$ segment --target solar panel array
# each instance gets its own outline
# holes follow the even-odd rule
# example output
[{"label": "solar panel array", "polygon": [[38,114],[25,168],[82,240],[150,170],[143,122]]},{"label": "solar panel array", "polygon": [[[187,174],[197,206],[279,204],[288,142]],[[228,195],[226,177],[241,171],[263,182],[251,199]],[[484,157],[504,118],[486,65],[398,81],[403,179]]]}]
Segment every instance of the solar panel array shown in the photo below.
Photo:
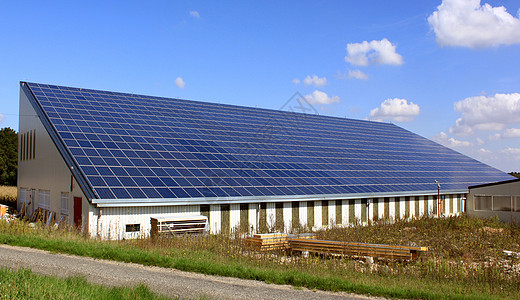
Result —
[{"label": "solar panel array", "polygon": [[27,84],[37,101],[98,197],[102,199],[153,198],[174,198],[311,195],[398,192],[436,190],[435,179],[442,183],[442,189],[465,189],[470,185],[512,179],[509,175],[392,124],[210,103],[31,83]]}]

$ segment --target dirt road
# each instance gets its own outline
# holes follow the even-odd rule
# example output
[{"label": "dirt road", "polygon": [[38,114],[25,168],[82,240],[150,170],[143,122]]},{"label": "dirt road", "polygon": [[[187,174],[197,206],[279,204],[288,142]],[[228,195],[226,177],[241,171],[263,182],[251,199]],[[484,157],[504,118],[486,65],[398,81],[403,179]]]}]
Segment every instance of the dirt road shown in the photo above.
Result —
[{"label": "dirt road", "polygon": [[257,299],[317,299],[321,300],[334,299],[382,299],[343,293],[335,293],[302,289],[296,289],[290,286],[267,284],[263,282],[216,276],[211,276],[157,267],[150,267],[129,263],[125,263],[60,254],[55,254],[45,251],[28,248],[0,245],[0,266],[15,269],[26,268],[38,274],[60,276],[58,277],[80,276],[84,277],[90,282],[110,286],[133,286],[139,283],[144,283],[153,292],[170,297],[178,297],[182,299],[205,297],[211,299],[246,299],[250,300]]}]

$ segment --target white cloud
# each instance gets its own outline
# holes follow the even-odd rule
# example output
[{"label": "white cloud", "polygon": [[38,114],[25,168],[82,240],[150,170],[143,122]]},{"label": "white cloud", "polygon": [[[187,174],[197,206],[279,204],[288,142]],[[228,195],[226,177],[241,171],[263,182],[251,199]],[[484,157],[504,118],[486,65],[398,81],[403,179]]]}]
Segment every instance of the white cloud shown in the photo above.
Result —
[{"label": "white cloud", "polygon": [[358,69],[354,70],[348,70],[348,78],[353,78],[357,79],[366,80],[368,79],[368,75],[367,75],[360,70]]},{"label": "white cloud", "polygon": [[481,148],[477,151],[481,154],[490,154],[493,152],[489,150],[484,148]]},{"label": "white cloud", "polygon": [[330,104],[338,102],[342,101],[341,100],[338,96],[329,97],[326,93],[318,90],[315,90],[312,94],[306,95],[305,98],[309,104]]},{"label": "white cloud", "polygon": [[319,78],[317,75],[313,75],[312,78],[309,74],[303,81],[305,85],[313,85],[317,87],[326,85],[327,84],[327,80],[326,77]]},{"label": "white cloud", "polygon": [[513,148],[509,147],[500,151],[502,152],[500,153],[511,155],[517,156],[516,159],[520,159],[520,148]]},{"label": "white cloud", "polygon": [[185,83],[183,79],[181,77],[177,77],[175,80],[175,85],[180,88],[183,89],[185,87]]},{"label": "white cloud", "polygon": [[497,133],[488,137],[489,140],[512,139],[515,138],[520,138],[520,129],[516,128],[508,128],[502,133]]},{"label": "white cloud", "polygon": [[4,114],[0,114],[0,122],[1,124],[4,120]]},{"label": "white cloud", "polygon": [[505,131],[502,135],[503,138],[520,138],[520,129],[516,128],[509,128],[505,130]]},{"label": "white cloud", "polygon": [[300,84],[300,79],[296,78],[291,81],[296,85]]},{"label": "white cloud", "polygon": [[393,120],[399,122],[410,122],[420,113],[420,109],[418,105],[412,102],[408,103],[406,99],[393,98],[395,99],[388,99],[383,102],[380,107],[371,110],[370,115],[370,119],[378,121],[389,120]]},{"label": "white cloud", "polygon": [[353,65],[362,66],[367,66],[371,64],[378,64],[401,65],[403,64],[402,56],[396,53],[396,46],[385,38],[379,41],[375,40],[370,42],[364,41],[361,43],[351,43],[347,44],[347,56],[344,57],[346,61]]},{"label": "white cloud", "polygon": [[505,6],[493,7],[486,3],[482,6],[479,0],[443,0],[442,4],[437,7],[437,11],[433,12],[428,18],[428,22],[434,31],[436,36],[437,43],[443,46],[458,46],[474,48],[515,44],[520,43],[520,19],[514,17],[506,11]]},{"label": "white cloud", "polygon": [[198,12],[199,11],[190,11],[189,13],[192,17],[196,18],[200,18],[200,16]]},{"label": "white cloud", "polygon": [[502,137],[500,133],[496,133],[496,134],[488,136],[488,140],[500,140]]},{"label": "white cloud", "polygon": [[[511,124],[520,124],[520,93],[514,93],[510,94],[498,94],[491,96],[482,96],[470,97],[454,103],[454,110],[461,113],[461,117],[456,120],[456,125],[450,128],[450,133],[458,135],[466,135],[474,133],[475,131],[494,130],[502,130]],[[514,134],[513,132],[508,134]]]},{"label": "white cloud", "polygon": [[431,138],[435,141],[445,146],[452,148],[469,147],[474,145],[471,142],[458,140],[452,137],[450,137],[444,132],[442,132],[437,135]]}]

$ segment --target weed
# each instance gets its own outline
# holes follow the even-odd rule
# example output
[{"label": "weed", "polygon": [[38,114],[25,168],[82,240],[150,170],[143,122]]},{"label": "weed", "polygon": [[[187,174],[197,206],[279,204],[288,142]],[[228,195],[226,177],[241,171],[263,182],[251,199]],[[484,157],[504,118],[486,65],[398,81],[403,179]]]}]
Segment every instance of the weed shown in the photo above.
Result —
[{"label": "weed", "polygon": [[516,299],[520,298],[520,259],[504,259],[502,250],[520,251],[519,226],[506,226],[496,220],[471,219],[464,216],[437,219],[428,217],[406,221],[400,220],[393,223],[383,220],[373,222],[367,226],[337,227],[315,232],[321,239],[429,247],[428,255],[418,262],[402,262],[382,259],[372,264],[344,257],[302,256],[292,256],[282,251],[259,253],[248,248],[240,234],[222,235],[190,236],[170,238],[160,238],[153,242],[145,238],[132,240],[104,241],[79,235],[71,230],[37,227],[31,229],[23,222],[0,222],[0,243],[32,247],[59,252],[171,268],[200,273],[235,277],[315,289],[361,293],[389,297],[423,299]]},{"label": "weed", "polygon": [[16,205],[17,197],[17,187],[15,186],[0,186],[0,204],[5,204],[10,206],[14,206]]},{"label": "weed", "polygon": [[124,287],[110,288],[100,286],[88,283],[84,278],[79,277],[61,278],[37,275],[28,270],[23,270],[14,271],[7,269],[0,269],[0,298],[5,299],[165,299],[167,298],[155,295],[149,291],[147,287],[141,284],[133,288]]}]

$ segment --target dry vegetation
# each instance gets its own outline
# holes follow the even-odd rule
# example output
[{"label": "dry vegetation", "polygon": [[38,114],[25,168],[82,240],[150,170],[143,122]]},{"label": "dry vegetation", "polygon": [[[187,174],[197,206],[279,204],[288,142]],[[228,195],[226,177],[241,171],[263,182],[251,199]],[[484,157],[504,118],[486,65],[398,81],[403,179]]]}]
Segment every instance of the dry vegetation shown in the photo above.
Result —
[{"label": "dry vegetation", "polygon": [[15,186],[0,186],[0,204],[5,204],[10,206],[14,206],[16,204],[17,198],[17,187]]},{"label": "dry vegetation", "polygon": [[224,263],[230,258],[256,267],[280,270],[294,270],[321,276],[333,274],[354,282],[369,282],[400,286],[413,289],[418,285],[431,284],[433,291],[438,284],[445,284],[457,290],[478,294],[485,293],[501,295],[515,299],[519,297],[520,277],[520,257],[511,257],[504,254],[504,250],[520,253],[520,227],[516,225],[506,225],[495,219],[477,219],[464,216],[439,219],[428,217],[406,221],[401,220],[391,223],[383,220],[377,221],[367,226],[357,226],[345,228],[332,228],[316,232],[319,239],[413,246],[429,246],[429,253],[419,261],[413,262],[386,260],[376,260],[374,264],[369,264],[360,259],[313,256],[308,257],[296,256],[281,252],[275,253],[260,253],[252,251],[246,247],[239,235],[229,237],[220,235],[214,236],[189,237],[159,240],[155,245],[145,239],[125,242],[146,249],[155,249],[165,254],[181,252],[186,254],[187,249],[197,257],[203,255]]},{"label": "dry vegetation", "polygon": [[326,290],[338,290],[391,297],[417,299],[520,299],[520,257],[507,257],[502,250],[520,252],[520,227],[506,225],[495,219],[488,220],[474,219],[463,216],[438,219],[426,217],[418,220],[400,221],[391,224],[381,220],[366,226],[327,229],[315,233],[322,239],[403,245],[428,246],[430,251],[421,261],[376,260],[372,265],[361,259],[334,257],[292,255],[284,252],[259,253],[248,248],[239,234],[229,235],[191,236],[159,239],[154,242],[147,238],[107,242],[88,238],[68,230],[29,228],[22,222],[0,222],[0,242],[87,256],[175,268],[188,271],[258,280]]}]

